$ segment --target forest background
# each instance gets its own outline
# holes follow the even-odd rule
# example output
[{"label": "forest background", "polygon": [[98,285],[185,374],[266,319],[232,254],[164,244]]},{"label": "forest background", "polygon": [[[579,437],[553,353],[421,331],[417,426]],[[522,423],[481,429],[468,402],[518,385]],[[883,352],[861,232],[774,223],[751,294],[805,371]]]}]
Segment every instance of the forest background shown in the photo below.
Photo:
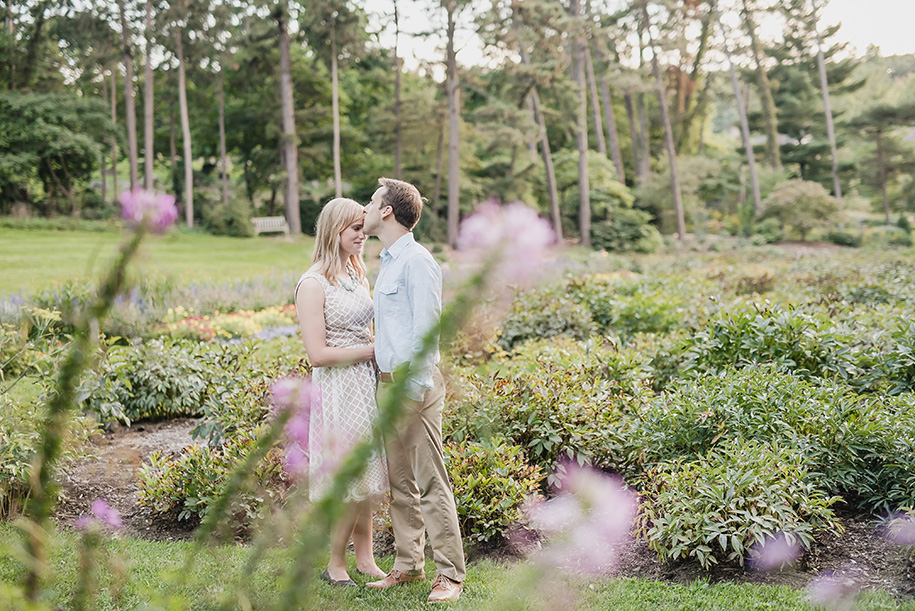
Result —
[{"label": "forest background", "polygon": [[[581,1],[391,1],[389,13],[344,0],[306,2],[210,0],[84,2],[69,0],[9,1],[4,5],[0,52],[0,214],[21,217],[66,215],[89,220],[114,217],[116,194],[133,185],[176,193],[186,223],[218,234],[252,235],[251,216],[285,215],[293,233],[310,233],[319,207],[336,194],[366,202],[383,174],[415,182],[431,203],[418,232],[429,241],[455,243],[458,220],[483,199],[521,200],[539,209],[565,237],[608,250],[654,250],[663,234],[741,233],[759,242],[818,234],[841,243],[854,242],[868,221],[909,226],[904,214],[915,209],[912,127],[915,122],[915,54],[883,57],[876,46],[862,54],[835,40],[838,26],[816,19],[826,2],[749,0]],[[461,27],[473,32],[485,61],[463,66],[456,61]],[[429,44],[429,56],[405,68],[401,47],[424,40],[444,40],[444,49]],[[429,32],[401,31],[404,15],[425,14]]]}]

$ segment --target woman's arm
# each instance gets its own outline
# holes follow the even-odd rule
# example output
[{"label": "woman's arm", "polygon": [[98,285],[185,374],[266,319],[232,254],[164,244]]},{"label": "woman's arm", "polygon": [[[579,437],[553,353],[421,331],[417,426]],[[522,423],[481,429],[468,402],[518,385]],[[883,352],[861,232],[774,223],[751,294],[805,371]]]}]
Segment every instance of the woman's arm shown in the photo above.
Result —
[{"label": "woman's arm", "polygon": [[324,294],[322,286],[316,278],[306,278],[300,285],[295,297],[296,305],[299,318],[299,324],[307,356],[312,366],[317,367],[329,367],[346,365],[374,358],[374,345],[349,348],[331,347],[326,345],[326,330],[324,312]]}]

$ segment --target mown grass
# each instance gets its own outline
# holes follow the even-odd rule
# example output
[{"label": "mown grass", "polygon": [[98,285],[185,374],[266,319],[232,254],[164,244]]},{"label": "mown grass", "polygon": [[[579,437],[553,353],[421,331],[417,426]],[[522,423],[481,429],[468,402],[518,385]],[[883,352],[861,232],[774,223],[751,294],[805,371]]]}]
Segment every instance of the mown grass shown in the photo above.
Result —
[{"label": "mown grass", "polygon": [[[637,611],[654,610],[760,610],[801,611],[821,608],[808,603],[805,592],[782,586],[743,584],[711,584],[701,580],[687,586],[639,579],[598,578],[589,580],[551,575],[549,580],[533,572],[530,564],[503,565],[486,559],[469,564],[465,593],[457,604],[448,605],[449,609],[513,611],[531,609],[561,609]],[[176,609],[212,609],[227,598],[233,608],[245,608],[237,594],[238,579],[249,549],[243,546],[210,547],[198,556],[192,571],[178,579],[191,544],[184,542],[154,542],[131,539],[117,539],[108,544],[112,566],[122,568],[104,571],[101,580],[103,594],[94,609],[101,611],[142,607],[146,604]],[[312,585],[307,608],[327,610],[337,609],[394,610],[424,608],[429,581],[380,592],[359,588],[334,588],[319,582]],[[77,585],[78,535],[64,530],[53,536],[51,563],[56,576],[45,595],[46,602],[68,609]],[[262,608],[277,596],[279,579],[289,558],[284,549],[272,549],[258,570],[244,579],[248,600],[254,609]],[[0,524],[0,605],[16,606],[3,598],[6,586],[20,584],[25,572],[14,556],[20,536],[12,524]],[[859,594],[854,608],[861,611],[894,610],[915,610],[914,602],[899,603],[883,593]],[[351,556],[350,574],[361,584],[369,579],[356,573]],[[389,570],[394,558],[384,557],[378,563]],[[434,573],[434,564],[429,560],[425,569],[430,578]],[[112,599],[110,587],[114,584],[120,594]]]},{"label": "mown grass", "polygon": [[[313,239],[306,236],[295,239],[280,237],[232,238],[185,231],[173,231],[166,235],[147,239],[136,262],[142,273],[156,273],[172,277],[180,283],[233,280],[306,269],[310,264]],[[119,232],[100,232],[0,229],[0,294],[32,291],[66,279],[79,278],[96,279],[106,267],[114,255],[122,237]]]}]

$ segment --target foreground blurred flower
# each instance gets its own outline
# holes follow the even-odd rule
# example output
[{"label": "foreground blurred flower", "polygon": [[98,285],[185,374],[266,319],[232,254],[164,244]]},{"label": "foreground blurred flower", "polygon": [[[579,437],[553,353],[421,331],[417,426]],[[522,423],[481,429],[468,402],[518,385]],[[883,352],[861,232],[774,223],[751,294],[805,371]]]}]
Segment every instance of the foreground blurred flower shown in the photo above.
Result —
[{"label": "foreground blurred flower", "polygon": [[572,464],[565,467],[565,473],[558,478],[561,494],[550,500],[535,503],[526,511],[532,527],[544,533],[548,539],[541,559],[549,565],[586,574],[604,574],[613,570],[619,555],[619,546],[628,537],[637,508],[637,497],[627,489],[620,478],[607,475],[591,468]]},{"label": "foreground blurred flower", "polygon": [[146,222],[150,231],[159,234],[163,233],[174,223],[178,216],[178,212],[174,196],[136,188],[130,191],[123,192],[119,198],[122,208],[122,218],[135,225],[139,225]]},{"label": "foreground blurred flower", "polygon": [[290,412],[284,430],[286,442],[285,449],[285,464],[287,472],[294,477],[302,476],[307,472],[308,464],[309,423],[312,406],[320,399],[320,391],[309,378],[288,377],[277,380],[271,387],[271,404],[276,412]]},{"label": "foreground blurred flower", "polygon": [[475,213],[461,223],[457,243],[458,250],[480,259],[492,256],[499,258],[495,268],[495,275],[507,281],[523,282],[534,275],[548,246],[555,241],[555,235],[549,223],[540,217],[534,209],[520,202],[515,202],[502,206],[495,200],[488,200],[476,208]]},{"label": "foreground blurred flower", "polygon": [[849,611],[854,608],[854,604],[857,588],[850,580],[840,580],[830,571],[817,576],[808,584],[807,591],[808,600],[814,605],[823,607],[832,611]]},{"label": "foreground blurred flower", "polygon": [[781,532],[752,547],[750,552],[751,560],[751,566],[753,570],[765,572],[780,569],[794,562],[800,555],[802,550],[796,538],[789,534]]},{"label": "foreground blurred flower", "polygon": [[887,537],[892,543],[902,546],[915,546],[915,522],[911,513],[904,513],[897,517],[891,519],[887,532]]},{"label": "foreground blurred flower", "polygon": [[98,499],[90,506],[91,515],[84,515],[79,518],[75,524],[76,529],[84,531],[96,526],[113,530],[117,530],[123,528],[123,523],[119,513],[115,508],[111,507],[105,499]]}]

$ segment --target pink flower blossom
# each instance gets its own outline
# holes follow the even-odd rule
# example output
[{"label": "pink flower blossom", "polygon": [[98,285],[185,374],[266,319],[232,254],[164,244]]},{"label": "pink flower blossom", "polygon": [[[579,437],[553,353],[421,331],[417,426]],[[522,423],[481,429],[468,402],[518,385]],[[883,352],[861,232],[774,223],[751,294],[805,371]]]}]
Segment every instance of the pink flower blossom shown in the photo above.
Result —
[{"label": "pink flower blossom", "polygon": [[800,556],[802,549],[795,537],[786,533],[779,533],[775,536],[768,538],[762,542],[753,546],[750,552],[752,570],[766,572],[779,569],[791,564]]},{"label": "pink flower blossom", "polygon": [[547,541],[541,561],[558,568],[589,574],[603,574],[613,570],[618,559],[620,545],[628,536],[637,508],[636,496],[626,489],[620,478],[604,474],[594,469],[573,464],[565,467],[565,474],[560,477],[560,494],[551,500],[535,503],[528,513],[531,525],[547,535]]},{"label": "pink flower blossom", "polygon": [[520,202],[515,202],[501,206],[494,198],[478,206],[475,212],[461,223],[457,243],[458,249],[477,259],[497,256],[499,260],[495,274],[509,281],[524,282],[534,275],[548,246],[555,242],[555,234],[549,223],[540,217],[534,209]]},{"label": "pink flower blossom", "polygon": [[833,611],[849,611],[854,608],[854,603],[858,588],[851,580],[840,580],[833,572],[826,572],[815,577],[807,586],[807,597],[812,604],[821,606]]},{"label": "pink flower blossom", "polygon": [[119,199],[122,206],[122,218],[135,225],[139,225],[144,222],[148,223],[150,231],[159,234],[163,233],[176,221],[178,214],[174,196],[136,188],[130,191],[123,192]]},{"label": "pink flower blossom", "polygon": [[271,404],[277,412],[290,412],[284,428],[285,444],[285,469],[294,478],[304,476],[308,469],[308,453],[310,425],[310,415],[312,407],[320,398],[320,391],[309,378],[288,377],[277,380],[271,387]]},{"label": "pink flower blossom", "polygon": [[91,515],[84,515],[79,518],[74,526],[79,530],[86,530],[97,525],[101,527],[116,530],[123,528],[123,523],[119,513],[116,509],[110,506],[106,500],[101,498],[94,501],[90,507]]},{"label": "pink flower blossom", "polygon": [[902,515],[891,520],[888,527],[886,535],[891,542],[901,546],[915,546],[915,523],[912,516]]}]

